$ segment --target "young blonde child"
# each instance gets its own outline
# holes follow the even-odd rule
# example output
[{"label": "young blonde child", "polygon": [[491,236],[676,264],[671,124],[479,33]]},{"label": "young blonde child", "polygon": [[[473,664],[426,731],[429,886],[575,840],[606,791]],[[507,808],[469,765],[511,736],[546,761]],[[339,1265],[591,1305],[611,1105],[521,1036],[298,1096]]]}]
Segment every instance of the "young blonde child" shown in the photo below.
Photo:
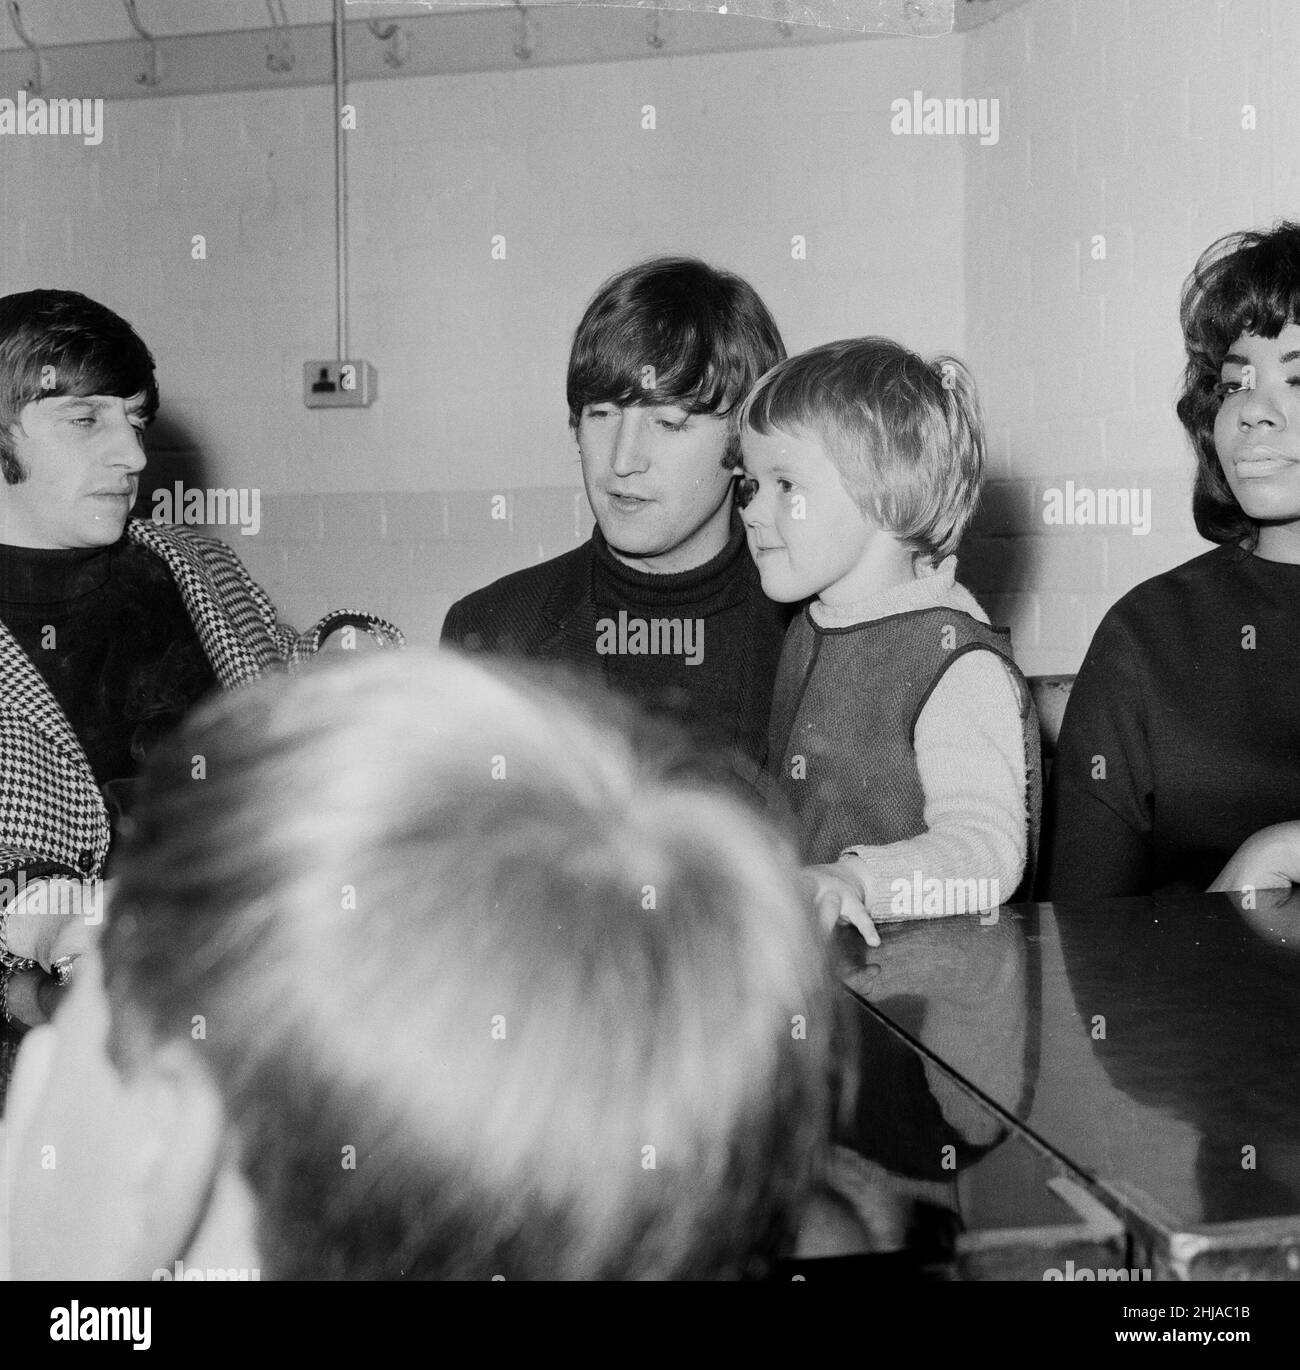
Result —
[{"label": "young blonde child", "polygon": [[826,344],[768,370],[747,399],[741,415],[743,520],[766,595],[780,602],[810,601],[788,630],[774,693],[768,761],[776,792],[788,805],[823,917],[851,921],[875,944],[874,921],[985,910],[1028,894],[1039,820],[1041,785],[1037,720],[1024,678],[1014,663],[1007,631],[993,627],[975,598],[956,581],[956,548],[977,506],[984,454],[982,422],[972,379],[962,364],[948,357],[927,361],[887,338],[862,338]]}]

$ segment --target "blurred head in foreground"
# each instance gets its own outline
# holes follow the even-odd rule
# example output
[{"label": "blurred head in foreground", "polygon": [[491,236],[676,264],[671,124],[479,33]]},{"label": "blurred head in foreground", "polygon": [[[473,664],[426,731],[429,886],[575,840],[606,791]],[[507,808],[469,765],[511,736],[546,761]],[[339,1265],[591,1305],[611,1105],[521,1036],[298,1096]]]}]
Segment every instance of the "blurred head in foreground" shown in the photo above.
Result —
[{"label": "blurred head in foreground", "polygon": [[[667,762],[644,759],[613,719],[580,712],[555,689],[457,658],[406,653],[324,665],[295,678],[268,680],[203,707],[152,760],[98,958],[86,958],[53,1025],[28,1038],[11,1099],[9,1177],[15,1276],[106,1276],[256,1269],[262,1278],[605,1278],[730,1276],[750,1272],[782,1247],[826,1135],[829,1015],[823,953],[782,842],[726,797],[674,778]],[[58,1168],[42,1168],[44,1146],[58,1147]]]}]

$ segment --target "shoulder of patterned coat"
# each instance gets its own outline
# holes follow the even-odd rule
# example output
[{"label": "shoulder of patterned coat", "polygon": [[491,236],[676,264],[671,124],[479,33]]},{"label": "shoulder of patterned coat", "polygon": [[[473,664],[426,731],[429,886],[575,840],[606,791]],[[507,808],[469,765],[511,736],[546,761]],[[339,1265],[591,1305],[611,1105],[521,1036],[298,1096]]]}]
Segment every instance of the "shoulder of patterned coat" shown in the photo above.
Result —
[{"label": "shoulder of patterned coat", "polygon": [[[395,624],[366,610],[351,608],[329,610],[309,631],[299,634],[291,625],[281,622],[268,596],[250,576],[236,552],[222,540],[196,533],[186,527],[152,524],[134,519],[128,529],[132,540],[156,553],[170,568],[223,686],[238,685],[272,667],[296,665],[316,654],[327,637],[340,627],[360,627],[382,647],[404,647],[405,637]],[[239,632],[232,642],[228,629],[232,624]],[[250,674],[249,655],[255,660]]]},{"label": "shoulder of patterned coat", "polygon": [[162,559],[172,574],[209,660],[223,688],[234,688],[293,659],[298,633],[287,624],[280,624],[271,601],[250,576],[236,553],[226,543],[183,527],[160,525],[134,518],[127,525],[127,536]]}]

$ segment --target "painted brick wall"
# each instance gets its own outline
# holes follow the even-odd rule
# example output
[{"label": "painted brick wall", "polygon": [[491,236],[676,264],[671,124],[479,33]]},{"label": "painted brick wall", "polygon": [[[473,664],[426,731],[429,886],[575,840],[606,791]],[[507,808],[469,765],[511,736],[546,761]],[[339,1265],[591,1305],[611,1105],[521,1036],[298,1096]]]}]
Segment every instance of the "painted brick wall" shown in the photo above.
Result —
[{"label": "painted brick wall", "polygon": [[[965,37],[965,93],[1001,99],[1001,135],[997,146],[966,145],[967,352],[982,386],[993,457],[983,514],[965,549],[966,574],[996,616],[1011,625],[1020,663],[1031,673],[1074,672],[1102,613],[1131,586],[1209,548],[1195,532],[1190,513],[1192,458],[1173,410],[1182,358],[1177,316],[1179,287],[1199,252],[1224,232],[1300,216],[1300,7],[1291,0],[1038,0]],[[1050,491],[1067,492],[1070,480],[1080,489],[1137,489],[1150,492],[1150,530],[1045,524]]]},{"label": "painted brick wall", "polygon": [[[891,332],[924,349],[957,348],[964,338],[963,149],[958,139],[892,137],[889,102],[915,88],[958,94],[961,40],[856,42],[834,47],[353,85],[359,127],[349,137],[352,244],[352,351],[378,365],[380,401],[369,411],[307,411],[301,402],[302,361],[333,353],[332,95],[326,89],[132,102],[107,107],[104,144],[90,149],[71,139],[0,139],[0,284],[6,292],[41,284],[83,289],[126,315],[158,355],[165,410],[151,440],[154,480],[262,490],[262,528],[255,537],[221,529],[289,618],[302,624],[336,604],[364,604],[394,617],[415,641],[433,641],[452,599],[502,574],[573,546],[590,528],[563,397],[569,336],[589,296],[608,273],[653,252],[693,252],[748,276],[771,305],[793,350],[852,332]],[[505,236],[506,260],[491,260],[492,237]],[[793,235],[807,239],[807,260],[791,257]],[[195,234],[206,238],[206,261],[191,258]]]},{"label": "painted brick wall", "polygon": [[[101,147],[66,139],[0,138],[0,287],[65,284],[99,297],[135,322],[158,354],[165,404],[152,444],[156,480],[260,488],[264,522],[256,538],[225,531],[289,617],[306,622],[333,603],[364,603],[396,617],[417,641],[433,640],[450,600],[500,574],[571,547],[589,528],[562,398],[569,334],[590,292],[609,271],[650,252],[691,251],[746,273],[770,302],[793,350],[848,333],[889,332],[922,349],[955,348],[974,366],[992,435],[990,478],[982,515],[963,553],[964,577],[1014,633],[1018,658],[1029,672],[1074,671],[1100,614],[1129,586],[1202,550],[1189,518],[1190,461],[1172,409],[1180,363],[1177,288],[1198,251],[1223,231],[1300,213],[1300,5],[1279,0],[1038,0],[958,39],[856,43],[817,49],[354,85],[360,127],[350,136],[354,351],[379,365],[381,401],[369,412],[306,412],[300,401],[302,360],[333,351],[330,93],[323,89],[110,105]],[[999,97],[1000,141],[890,134],[889,102],[920,88],[927,94]],[[1045,525],[1044,496],[1074,486],[1150,491],[1151,532]],[[792,235],[807,237],[808,260],[791,259]],[[192,235],[205,235],[207,261],[191,260]],[[492,235],[506,236],[506,261],[491,260]],[[642,129],[643,106],[654,105],[656,129]]]}]

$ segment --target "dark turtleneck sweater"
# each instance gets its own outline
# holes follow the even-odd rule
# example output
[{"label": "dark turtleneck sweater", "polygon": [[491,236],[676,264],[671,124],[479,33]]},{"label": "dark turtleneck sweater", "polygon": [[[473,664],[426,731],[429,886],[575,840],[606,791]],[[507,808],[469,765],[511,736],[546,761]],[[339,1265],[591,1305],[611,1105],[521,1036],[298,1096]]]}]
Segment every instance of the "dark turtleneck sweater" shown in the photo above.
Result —
[{"label": "dark turtleneck sweater", "polygon": [[1243,841],[1261,828],[1300,818],[1300,565],[1267,561],[1227,544],[1132,589],[1107,613],[1095,635],[1070,695],[1059,741],[1049,794],[1044,894],[1053,901],[1147,894],[1166,889],[1205,890]]},{"label": "dark turtleneck sweater", "polygon": [[112,810],[125,807],[129,785],[153,740],[179,722],[191,705],[216,682],[180,594],[167,568],[148,551],[124,539],[107,548],[32,549],[0,545],[0,619],[38,670],[72,727]]},{"label": "dark turtleneck sweater", "polygon": [[687,729],[698,768],[721,780],[728,771],[749,787],[760,786],[772,692],[784,636],[793,608],[767,600],[748,550],[741,521],[734,513],[727,545],[706,564],[679,573],[659,574],[633,569],[613,555],[598,527],[588,542],[558,557],[505,577],[453,604],[443,625],[442,642],[465,651],[528,658],[599,673],[614,690],[639,702],[652,716],[669,718]]},{"label": "dark turtleneck sweater", "polygon": [[[626,565],[612,553],[598,527],[593,531],[592,595],[597,615],[598,647],[614,645],[620,650],[599,653],[606,680],[615,688],[636,698],[653,713],[670,715],[683,725],[696,744],[761,764],[766,754],[766,733],[773,685],[790,610],[765,598],[739,520],[735,520],[725,549],[708,562],[686,571],[666,574],[646,572]],[[638,620],[646,625],[638,642],[636,624]],[[672,625],[682,623],[681,636]]]}]

